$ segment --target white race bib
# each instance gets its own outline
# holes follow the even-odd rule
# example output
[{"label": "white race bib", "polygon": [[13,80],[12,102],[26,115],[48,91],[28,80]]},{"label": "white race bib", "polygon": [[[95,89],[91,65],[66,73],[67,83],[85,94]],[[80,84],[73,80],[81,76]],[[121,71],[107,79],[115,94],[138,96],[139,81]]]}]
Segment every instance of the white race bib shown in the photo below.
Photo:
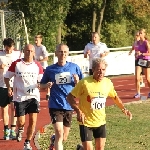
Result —
[{"label": "white race bib", "polygon": [[37,95],[38,89],[35,85],[30,85],[28,86],[24,86],[24,93],[27,95]]},{"label": "white race bib", "polygon": [[100,97],[98,98],[96,98],[92,99],[91,105],[91,109],[99,109],[97,110],[104,108],[105,108],[105,106],[106,98]]},{"label": "white race bib", "polygon": [[71,77],[70,72],[65,72],[61,73],[55,75],[56,84],[62,84],[71,83]]},{"label": "white race bib", "polygon": [[141,66],[146,66],[147,64],[147,60],[139,59],[138,64]]}]

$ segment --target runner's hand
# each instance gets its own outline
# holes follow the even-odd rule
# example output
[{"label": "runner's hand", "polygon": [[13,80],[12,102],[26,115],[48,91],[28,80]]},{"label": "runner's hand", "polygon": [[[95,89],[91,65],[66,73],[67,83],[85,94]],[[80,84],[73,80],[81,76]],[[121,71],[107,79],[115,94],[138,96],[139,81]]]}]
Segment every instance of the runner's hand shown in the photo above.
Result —
[{"label": "runner's hand", "polygon": [[8,95],[9,97],[13,96],[13,92],[11,88],[8,88]]},{"label": "runner's hand", "polygon": [[37,87],[40,91],[40,83],[37,83]]},{"label": "runner's hand", "polygon": [[81,110],[80,109],[77,113],[77,121],[82,122],[83,125],[84,123],[85,117],[84,112],[83,114]]},{"label": "runner's hand", "polygon": [[100,53],[100,57],[105,57],[106,55],[106,53]]},{"label": "runner's hand", "polygon": [[129,110],[125,109],[124,111],[123,109],[123,113],[127,116],[129,116],[129,120],[132,120],[132,114]]},{"label": "runner's hand", "polygon": [[2,69],[4,69],[6,65],[5,64],[1,64],[0,67]]},{"label": "runner's hand", "polygon": [[135,54],[136,57],[140,56],[142,53],[140,51],[136,51]]},{"label": "runner's hand", "polygon": [[74,74],[72,75],[74,79],[74,83],[77,84],[79,81],[79,76],[76,74]]},{"label": "runner's hand", "polygon": [[86,54],[89,55],[90,55],[90,50],[87,50]]},{"label": "runner's hand", "polygon": [[132,54],[132,51],[131,51],[127,54],[130,55]]},{"label": "runner's hand", "polygon": [[54,83],[55,82],[48,82],[47,84],[48,88],[51,88]]}]

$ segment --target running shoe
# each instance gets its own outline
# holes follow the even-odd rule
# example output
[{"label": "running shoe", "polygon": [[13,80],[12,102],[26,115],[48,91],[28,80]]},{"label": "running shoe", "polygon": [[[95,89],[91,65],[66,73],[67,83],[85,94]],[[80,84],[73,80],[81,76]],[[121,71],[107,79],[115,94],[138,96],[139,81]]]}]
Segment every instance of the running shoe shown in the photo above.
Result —
[{"label": "running shoe", "polygon": [[11,130],[10,133],[10,139],[12,140],[16,140],[16,132],[13,130]]},{"label": "running shoe", "polygon": [[5,131],[4,129],[4,140],[9,140],[10,138],[10,129],[6,129]]},{"label": "running shoe", "polygon": [[150,98],[150,93],[148,93],[148,97],[146,98]]},{"label": "running shoe", "polygon": [[134,95],[134,98],[140,98],[142,96],[138,93]]},{"label": "running shoe", "polygon": [[22,129],[18,129],[17,135],[16,138],[19,143],[22,139],[22,134],[24,131],[23,127]]},{"label": "running shoe", "polygon": [[49,149],[50,150],[55,150],[54,145],[55,144],[50,144]]},{"label": "running shoe", "polygon": [[55,135],[53,134],[50,139],[51,145],[50,143],[49,150],[55,150],[54,145],[55,139]]},{"label": "running shoe", "polygon": [[24,149],[22,150],[32,150],[32,147],[30,146],[30,142],[25,142],[24,145]]}]

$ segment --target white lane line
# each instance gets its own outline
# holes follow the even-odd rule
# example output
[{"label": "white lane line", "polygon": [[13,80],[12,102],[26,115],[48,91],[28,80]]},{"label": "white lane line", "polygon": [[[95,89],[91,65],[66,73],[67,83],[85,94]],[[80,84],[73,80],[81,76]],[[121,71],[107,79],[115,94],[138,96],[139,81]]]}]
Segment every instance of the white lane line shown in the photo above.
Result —
[{"label": "white lane line", "polygon": [[116,87],[129,86],[127,85],[131,86],[132,85],[136,85],[134,84],[125,84],[123,85],[113,85]]},{"label": "white lane line", "polygon": [[119,82],[130,81],[128,80],[120,80],[116,81],[112,81],[115,82]]},{"label": "white lane line", "polygon": [[135,83],[131,84],[126,84],[129,85],[135,85]]},{"label": "white lane line", "polygon": [[116,87],[121,87],[125,85],[116,85],[118,86],[113,85]]},{"label": "white lane line", "polygon": [[[124,90],[118,90],[116,89],[117,92],[126,92],[128,90],[126,89],[127,90],[122,89]],[[129,89],[130,91],[134,91],[136,89]]]}]

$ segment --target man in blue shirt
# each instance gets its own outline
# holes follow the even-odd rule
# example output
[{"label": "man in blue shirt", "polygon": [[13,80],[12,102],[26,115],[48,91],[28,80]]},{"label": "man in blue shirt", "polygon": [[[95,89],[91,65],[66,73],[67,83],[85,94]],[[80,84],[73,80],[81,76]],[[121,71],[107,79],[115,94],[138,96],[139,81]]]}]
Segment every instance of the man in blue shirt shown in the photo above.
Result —
[{"label": "man in blue shirt", "polygon": [[[41,88],[45,88],[50,87],[51,89],[49,101],[49,111],[51,118],[52,123],[55,131],[55,150],[63,150],[63,146],[62,142],[66,140],[68,136],[71,124],[73,110],[70,105],[67,101],[66,98],[73,88],[83,76],[80,69],[78,65],[71,62],[67,62],[66,60],[68,55],[69,55],[69,49],[67,45],[63,44],[59,44],[56,48],[56,52],[55,53],[58,59],[57,63],[47,67],[44,73],[43,77],[41,81]],[[54,139],[52,139],[52,145],[50,145],[50,149],[53,149],[53,145]]]}]

